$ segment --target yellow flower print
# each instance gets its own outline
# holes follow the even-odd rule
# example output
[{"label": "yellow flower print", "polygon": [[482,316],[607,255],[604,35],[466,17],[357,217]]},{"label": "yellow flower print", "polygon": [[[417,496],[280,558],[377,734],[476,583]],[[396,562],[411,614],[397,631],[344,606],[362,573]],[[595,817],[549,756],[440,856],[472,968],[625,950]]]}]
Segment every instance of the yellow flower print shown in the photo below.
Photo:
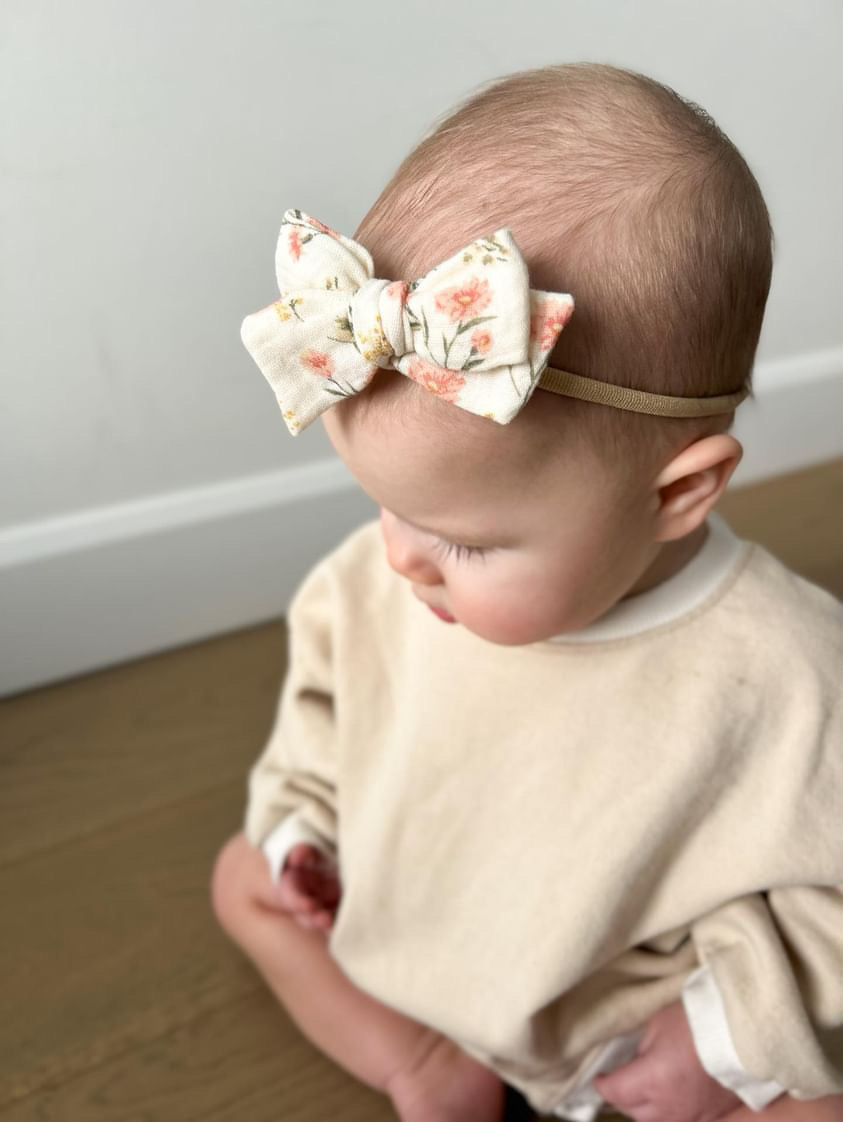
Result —
[{"label": "yellow flower print", "polygon": [[503,261],[508,259],[510,255],[509,248],[494,238],[494,237],[491,236],[477,240],[477,246],[485,252],[482,258],[482,264],[490,264],[495,260]]},{"label": "yellow flower print", "polygon": [[354,337],[350,321],[347,314],[336,316],[334,320],[336,335],[329,337],[336,341],[348,343],[353,343]]},{"label": "yellow flower print", "polygon": [[302,298],[292,298],[285,301],[282,294],[282,299],[273,304],[278,318],[282,322],[286,322],[295,317],[301,321],[303,319],[296,310],[296,305],[302,303]]},{"label": "yellow flower print", "polygon": [[361,353],[367,361],[377,365],[379,359],[390,357],[394,353],[383,331],[381,317],[379,313],[376,317],[376,325],[370,333],[362,333],[358,335],[358,340],[362,347]]}]

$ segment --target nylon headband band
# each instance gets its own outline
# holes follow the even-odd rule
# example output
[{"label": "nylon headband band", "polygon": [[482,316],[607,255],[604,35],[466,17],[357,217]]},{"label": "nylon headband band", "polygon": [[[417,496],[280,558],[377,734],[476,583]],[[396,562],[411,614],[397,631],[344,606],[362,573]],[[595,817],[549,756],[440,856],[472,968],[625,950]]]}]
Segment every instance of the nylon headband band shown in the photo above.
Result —
[{"label": "nylon headband band", "polygon": [[681,397],[661,395],[618,386],[547,366],[536,387],[562,395],[606,405],[621,409],[650,415],[688,418],[723,414],[733,411],[747,396],[749,391],[745,389],[729,395],[709,397]]}]

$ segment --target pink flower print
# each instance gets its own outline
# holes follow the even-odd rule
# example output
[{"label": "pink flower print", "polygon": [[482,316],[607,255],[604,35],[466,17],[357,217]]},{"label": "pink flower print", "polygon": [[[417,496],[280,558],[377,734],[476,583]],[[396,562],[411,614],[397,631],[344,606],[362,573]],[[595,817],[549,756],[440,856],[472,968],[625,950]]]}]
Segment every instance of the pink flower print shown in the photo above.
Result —
[{"label": "pink flower print", "polygon": [[311,372],[327,378],[332,377],[335,371],[334,363],[330,356],[326,353],[308,349],[300,353],[300,360]]},{"label": "pink flower print", "polygon": [[568,303],[560,303],[549,300],[543,303],[531,317],[530,339],[531,343],[538,339],[543,350],[549,350],[554,346],[558,336],[569,320],[573,311],[572,305]]},{"label": "pink flower print", "polygon": [[338,236],[336,231],[319,221],[311,217],[309,221],[312,226],[322,233],[328,235],[338,241]]},{"label": "pink flower print", "polygon": [[455,402],[459,392],[466,380],[459,374],[441,367],[422,359],[416,359],[408,365],[407,375],[413,380],[424,386],[427,390],[448,401]]},{"label": "pink flower print", "polygon": [[487,330],[477,329],[470,337],[472,346],[479,354],[485,354],[490,350],[493,343],[493,338],[491,332]]},{"label": "pink flower print", "polygon": [[298,262],[301,255],[302,241],[301,236],[297,227],[291,226],[288,237],[288,247],[291,257]]},{"label": "pink flower print", "polygon": [[410,286],[409,282],[403,281],[395,281],[386,287],[383,294],[389,299],[393,299],[402,304],[406,302]]},{"label": "pink flower print", "polygon": [[491,303],[492,295],[488,280],[474,277],[461,287],[443,290],[436,298],[436,309],[445,312],[453,324],[472,318],[482,311]]}]

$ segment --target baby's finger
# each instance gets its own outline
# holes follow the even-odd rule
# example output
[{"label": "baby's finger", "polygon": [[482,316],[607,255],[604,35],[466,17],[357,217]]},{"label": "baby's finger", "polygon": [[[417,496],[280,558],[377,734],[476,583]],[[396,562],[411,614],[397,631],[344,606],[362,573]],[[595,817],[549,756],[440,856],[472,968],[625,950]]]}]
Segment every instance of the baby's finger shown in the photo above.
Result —
[{"label": "baby's finger", "polygon": [[297,890],[308,895],[321,902],[322,906],[332,906],[338,902],[340,894],[340,884],[335,871],[329,868],[301,866],[289,870],[290,876],[295,878],[295,883]]},{"label": "baby's finger", "polygon": [[322,905],[316,900],[297,870],[288,870],[282,877],[279,887],[279,897],[282,905],[286,910],[312,912],[318,910]]},{"label": "baby's finger", "polygon": [[338,879],[334,873],[324,873],[309,877],[306,884],[314,897],[320,901],[323,907],[337,907],[341,894],[341,887]]},{"label": "baby's finger", "polygon": [[594,1080],[594,1086],[598,1093],[612,1105],[625,1112],[635,1119],[640,1118],[638,1112],[646,1109],[650,1098],[651,1076],[648,1065],[641,1060],[636,1059],[610,1073],[598,1075]]},{"label": "baby's finger", "polygon": [[333,925],[334,918],[332,913],[327,911],[319,911],[310,914],[299,912],[295,914],[295,918],[301,927],[311,930],[319,930],[326,931],[330,929]]},{"label": "baby's finger", "polygon": [[311,917],[314,926],[322,930],[328,930],[333,926],[334,920],[334,913],[328,910],[323,910],[316,913]]}]

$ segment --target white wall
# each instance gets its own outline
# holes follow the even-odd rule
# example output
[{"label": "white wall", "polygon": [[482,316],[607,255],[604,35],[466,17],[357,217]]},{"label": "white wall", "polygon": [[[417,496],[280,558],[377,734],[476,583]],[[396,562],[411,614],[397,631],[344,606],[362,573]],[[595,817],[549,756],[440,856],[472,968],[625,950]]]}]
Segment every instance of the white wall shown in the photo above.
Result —
[{"label": "white wall", "polygon": [[[280,613],[307,564],[373,508],[346,484],[319,424],[292,440],[279,419],[271,391],[239,342],[241,317],[274,298],[273,247],[283,210],[297,205],[350,235],[394,168],[442,112],[481,82],[516,69],[581,58],[641,69],[703,105],[743,151],[765,191],[777,236],[776,267],[757,373],[758,402],[749,404],[737,432],[748,440],[744,481],[843,452],[840,417],[843,323],[839,310],[843,251],[841,111],[843,7],[838,0],[543,0],[478,5],[447,0],[303,4],[296,0],[74,0],[4,0],[0,13],[2,122],[0,287],[3,399],[0,415],[0,686],[17,689]],[[256,512],[285,525],[257,601],[237,597],[237,583],[254,584],[267,561],[236,520]],[[199,557],[227,552],[190,531],[200,525],[238,544],[239,568],[223,568],[200,595],[194,586]],[[124,614],[127,565],[137,579],[142,556],[151,572],[141,589],[151,630]],[[183,579],[197,600],[187,619],[172,623],[169,598],[184,602]],[[101,594],[110,604],[108,620],[84,627]],[[311,468],[322,499],[299,500]],[[187,543],[183,574],[174,561],[173,533]],[[794,385],[811,383],[801,406]]]}]

